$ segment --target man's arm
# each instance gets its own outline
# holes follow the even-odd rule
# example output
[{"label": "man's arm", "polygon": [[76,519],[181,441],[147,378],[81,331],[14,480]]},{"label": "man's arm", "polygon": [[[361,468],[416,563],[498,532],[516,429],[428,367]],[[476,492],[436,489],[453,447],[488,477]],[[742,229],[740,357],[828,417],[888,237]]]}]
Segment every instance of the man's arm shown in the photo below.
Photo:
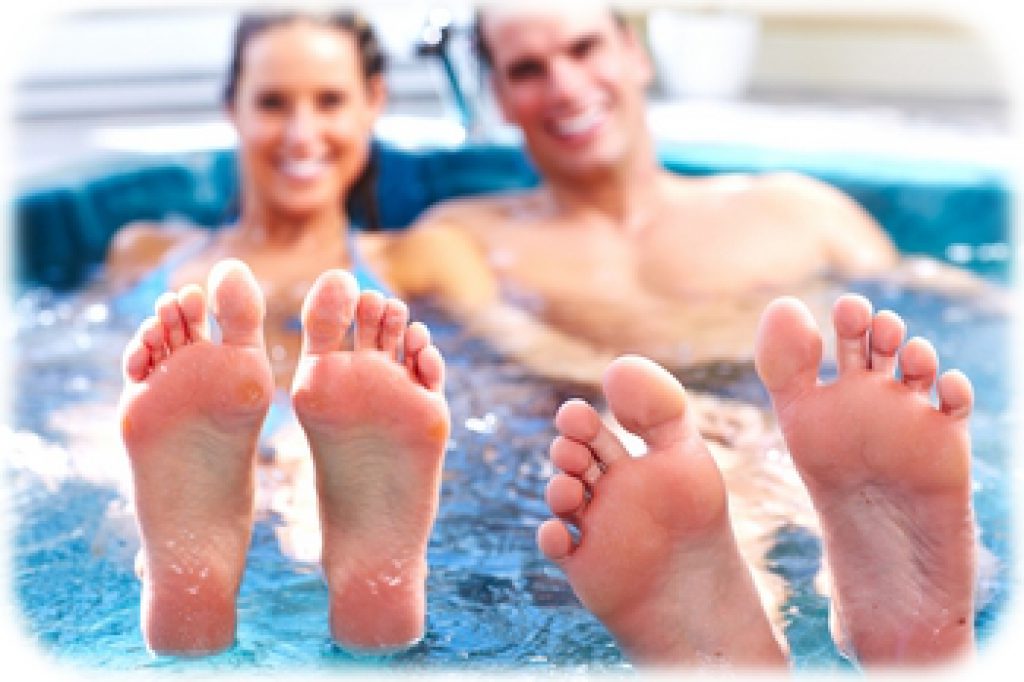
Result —
[{"label": "man's arm", "polygon": [[880,224],[852,198],[833,186],[810,178],[802,177],[793,189],[801,206],[801,210],[810,212],[805,218],[820,229],[826,241],[831,271],[843,278],[873,277],[911,288],[938,292],[953,295],[972,295],[993,291],[993,286],[969,271],[923,256],[902,257]]},{"label": "man's arm", "polygon": [[766,177],[766,184],[777,199],[782,198],[786,205],[784,212],[797,230],[808,239],[814,240],[821,244],[822,254],[830,271],[843,277],[852,277],[879,274],[895,266],[899,259],[898,252],[885,231],[872,216],[855,201],[836,187],[808,176],[795,173],[777,173]]}]

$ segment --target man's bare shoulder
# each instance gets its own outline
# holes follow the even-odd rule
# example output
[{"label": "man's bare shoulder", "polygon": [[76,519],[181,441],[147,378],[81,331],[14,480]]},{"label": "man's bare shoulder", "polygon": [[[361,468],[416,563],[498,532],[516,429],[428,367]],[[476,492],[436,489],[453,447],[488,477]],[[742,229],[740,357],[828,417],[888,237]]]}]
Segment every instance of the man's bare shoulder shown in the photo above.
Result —
[{"label": "man's bare shoulder", "polygon": [[837,187],[821,180],[805,174],[793,171],[773,171],[757,175],[757,190],[766,194],[784,199],[798,199],[814,203],[823,202],[848,201],[849,197]]},{"label": "man's bare shoulder", "polygon": [[831,266],[840,271],[855,274],[873,272],[896,263],[897,254],[894,246],[882,227],[855,199],[836,186],[816,178],[796,172],[780,171],[752,176],[748,191],[759,211],[772,218],[776,227],[785,226],[807,238],[820,239],[830,254]]},{"label": "man's bare shoulder", "polygon": [[673,176],[670,186],[674,195],[681,197],[697,195],[718,198],[727,195],[736,198],[746,198],[761,200],[791,201],[795,199],[804,199],[819,200],[841,194],[835,187],[804,174],[791,171],[770,171],[758,173],[734,172],[695,177],[691,176]]}]

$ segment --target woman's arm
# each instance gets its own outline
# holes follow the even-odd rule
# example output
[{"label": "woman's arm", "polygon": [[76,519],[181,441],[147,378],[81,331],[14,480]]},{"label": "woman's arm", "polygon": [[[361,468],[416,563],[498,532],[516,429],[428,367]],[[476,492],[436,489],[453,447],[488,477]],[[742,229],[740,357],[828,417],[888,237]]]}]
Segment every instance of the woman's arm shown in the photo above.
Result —
[{"label": "woman's arm", "polygon": [[104,266],[104,285],[114,291],[123,290],[151,271],[170,253],[176,249],[185,247],[196,240],[205,238],[203,229],[181,224],[166,224],[140,221],[128,224],[116,232],[108,248]]}]

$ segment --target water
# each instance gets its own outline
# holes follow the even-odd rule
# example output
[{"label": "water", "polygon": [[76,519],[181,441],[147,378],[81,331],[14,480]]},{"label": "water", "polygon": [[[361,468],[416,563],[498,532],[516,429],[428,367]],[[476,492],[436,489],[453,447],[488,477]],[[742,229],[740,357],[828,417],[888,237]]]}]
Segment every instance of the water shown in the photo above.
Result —
[{"label": "water", "polygon": [[[602,670],[629,667],[608,634],[578,603],[560,572],[540,555],[534,544],[535,527],[548,516],[542,490],[551,470],[545,455],[553,433],[550,418],[561,401],[579,390],[534,379],[428,311],[422,311],[450,365],[448,391],[454,423],[437,522],[429,547],[428,619],[425,639],[409,651],[386,657],[358,660],[331,644],[327,629],[327,592],[315,567],[282,556],[273,533],[282,521],[271,514],[258,519],[238,604],[239,622],[236,646],[223,654],[198,661],[152,657],[144,648],[138,622],[139,586],[132,569],[133,544],[111,519],[130,525],[131,519],[118,516],[128,469],[116,437],[113,410],[120,388],[119,353],[137,321],[115,317],[101,302],[57,297],[37,290],[18,300],[16,325],[7,332],[14,347],[14,409],[2,440],[15,520],[13,539],[13,585],[28,637],[56,660],[90,669],[313,671],[467,667]],[[976,385],[977,411],[972,422],[975,451],[975,500],[983,542],[1007,567],[1010,563],[1011,397],[1009,382],[1010,324],[1005,316],[934,295],[910,293],[868,283],[858,286],[880,307],[892,308],[905,317],[911,335],[922,335],[935,342],[943,367],[961,367]],[[801,668],[847,668],[827,634],[827,602],[813,591],[812,580],[821,557],[818,540],[801,527],[785,526],[776,535],[768,566],[787,580],[792,594],[783,608],[795,664]],[[977,620],[982,643],[998,628],[1012,581],[1003,567]],[[716,368],[721,392],[764,404],[764,394],[750,368]]]}]

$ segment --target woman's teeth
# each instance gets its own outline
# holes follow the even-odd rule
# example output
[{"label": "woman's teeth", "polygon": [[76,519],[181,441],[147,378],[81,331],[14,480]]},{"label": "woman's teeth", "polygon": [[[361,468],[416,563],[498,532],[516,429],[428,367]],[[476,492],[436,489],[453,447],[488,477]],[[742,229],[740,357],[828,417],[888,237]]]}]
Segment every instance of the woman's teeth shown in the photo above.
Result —
[{"label": "woman's teeth", "polygon": [[598,125],[602,119],[602,112],[597,109],[591,109],[581,114],[568,118],[559,119],[555,121],[555,130],[559,135],[568,136],[578,135],[588,131]]},{"label": "woman's teeth", "polygon": [[299,179],[313,179],[325,170],[326,166],[324,162],[317,160],[305,160],[301,161],[293,160],[282,162],[280,168],[283,173],[289,176]]}]

